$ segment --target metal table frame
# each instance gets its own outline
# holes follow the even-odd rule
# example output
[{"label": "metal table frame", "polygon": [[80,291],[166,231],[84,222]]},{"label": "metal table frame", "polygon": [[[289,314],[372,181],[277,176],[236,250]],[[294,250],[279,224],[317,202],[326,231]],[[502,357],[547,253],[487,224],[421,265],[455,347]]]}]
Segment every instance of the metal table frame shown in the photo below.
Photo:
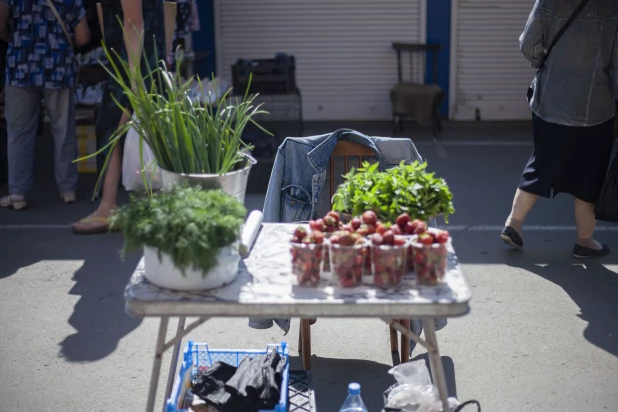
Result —
[{"label": "metal table frame", "polygon": [[[404,280],[404,285],[392,290],[381,290],[368,286],[345,290],[326,285],[316,289],[304,288],[294,285],[293,277],[285,272],[289,267],[289,254],[287,236],[295,226],[282,224],[265,224],[249,257],[241,263],[238,277],[233,283],[217,290],[194,293],[175,292],[161,289],[149,283],[143,276],[143,261],[138,267],[125,291],[126,310],[131,316],[160,318],[146,411],[153,412],[164,353],[173,347],[165,394],[165,401],[170,397],[183,337],[212,318],[219,317],[272,317],[315,318],[319,317],[356,318],[378,318],[427,349],[433,381],[439,391],[444,410],[449,410],[446,381],[436,335],[434,318],[463,316],[468,313],[471,292],[460,269],[453,250],[450,251],[448,270],[444,285],[433,287],[410,287],[414,280]],[[418,336],[408,327],[401,324],[399,319],[419,318],[423,320],[425,340]],[[166,340],[171,317],[179,317],[175,335],[170,340]],[[186,317],[198,317],[195,321],[187,325]]]}]

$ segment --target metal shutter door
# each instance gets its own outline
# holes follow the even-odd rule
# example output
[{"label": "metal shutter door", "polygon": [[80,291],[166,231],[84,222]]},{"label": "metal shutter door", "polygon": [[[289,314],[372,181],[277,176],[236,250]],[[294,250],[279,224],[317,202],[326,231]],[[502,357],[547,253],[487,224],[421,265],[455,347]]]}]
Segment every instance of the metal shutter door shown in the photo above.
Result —
[{"label": "metal shutter door", "polygon": [[390,89],[397,82],[396,55],[390,44],[394,41],[416,43],[424,41],[423,12],[421,0],[219,0],[215,4],[218,70],[221,77],[231,80],[231,65],[241,58],[273,58],[276,52],[283,52],[296,57],[296,78],[303,97],[304,119],[309,120],[383,120],[391,118]]},{"label": "metal shutter door", "polygon": [[451,90],[457,91],[451,102],[451,117],[457,120],[472,120],[476,118],[477,110],[482,120],[517,120],[530,118],[530,109],[525,99],[526,91],[534,76],[534,71],[519,50],[519,39],[534,4],[534,0],[458,0],[457,8],[454,14],[456,27],[453,31],[454,36],[455,54],[452,58],[456,66],[451,68],[454,72],[456,85],[451,85]]}]

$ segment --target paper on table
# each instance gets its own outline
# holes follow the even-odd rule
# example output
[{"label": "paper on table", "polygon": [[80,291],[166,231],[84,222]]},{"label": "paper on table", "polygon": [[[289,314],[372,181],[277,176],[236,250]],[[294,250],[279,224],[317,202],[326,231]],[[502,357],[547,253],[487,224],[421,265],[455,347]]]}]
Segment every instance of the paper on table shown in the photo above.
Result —
[{"label": "paper on table", "polygon": [[242,257],[248,256],[250,250],[257,236],[257,234],[262,224],[263,218],[263,213],[257,210],[253,210],[249,215],[247,219],[241,235],[241,243],[243,246],[241,253]]}]

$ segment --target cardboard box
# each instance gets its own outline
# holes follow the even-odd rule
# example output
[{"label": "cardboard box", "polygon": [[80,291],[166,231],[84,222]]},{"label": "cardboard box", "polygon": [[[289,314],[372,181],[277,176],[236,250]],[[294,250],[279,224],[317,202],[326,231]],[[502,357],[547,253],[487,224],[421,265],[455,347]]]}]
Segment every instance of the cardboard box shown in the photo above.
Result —
[{"label": "cardboard box", "polygon": [[[79,159],[96,152],[96,133],[94,125],[76,125],[76,131],[78,147],[78,159]],[[81,161],[77,163],[79,173],[97,173],[97,160],[95,156],[86,160]]]}]

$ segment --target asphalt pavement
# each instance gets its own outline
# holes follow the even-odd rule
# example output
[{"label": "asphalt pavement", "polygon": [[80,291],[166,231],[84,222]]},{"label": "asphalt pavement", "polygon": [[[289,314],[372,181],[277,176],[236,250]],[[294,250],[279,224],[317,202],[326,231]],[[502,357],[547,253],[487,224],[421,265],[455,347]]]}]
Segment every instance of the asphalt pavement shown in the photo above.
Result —
[{"label": "asphalt pavement", "polygon": [[[438,333],[451,394],[462,400],[479,399],[484,411],[542,411],[546,412],[615,411],[618,397],[618,225],[602,224],[597,237],[617,250],[604,259],[579,262],[569,256],[575,239],[572,199],[565,195],[539,202],[526,222],[525,251],[511,251],[499,241],[498,232],[508,213],[518,177],[532,149],[526,124],[518,129],[506,126],[478,129],[466,124],[460,127],[467,132],[457,135],[458,125],[448,125],[452,133],[444,136],[444,149],[449,157],[441,157],[428,139],[419,139],[419,149],[437,174],[446,178],[453,192],[456,211],[449,224],[458,256],[474,293],[469,316],[449,320],[447,327]],[[140,256],[121,257],[122,235],[74,236],[66,225],[88,214],[94,206],[88,202],[94,177],[83,178],[77,205],[62,205],[53,183],[53,169],[43,141],[38,149],[37,180],[29,209],[20,213],[0,209],[0,411],[44,410],[83,411],[139,411],[144,410],[158,321],[130,318],[124,311],[123,290]],[[382,409],[382,392],[395,381],[388,373],[391,363],[387,327],[376,320],[319,320],[313,328],[313,374],[319,412],[337,411],[346,396],[346,384],[356,380],[363,385],[363,397],[371,412]],[[203,341],[215,348],[263,348],[268,343],[287,340],[291,349],[293,367],[300,367],[297,350],[298,321],[286,337],[277,329],[259,331],[248,328],[246,320],[222,319],[211,321],[189,335],[195,341]],[[248,209],[261,209],[264,195],[248,195]],[[423,360],[424,351],[418,346],[411,356]],[[167,375],[168,356],[164,361],[163,376]]]}]

